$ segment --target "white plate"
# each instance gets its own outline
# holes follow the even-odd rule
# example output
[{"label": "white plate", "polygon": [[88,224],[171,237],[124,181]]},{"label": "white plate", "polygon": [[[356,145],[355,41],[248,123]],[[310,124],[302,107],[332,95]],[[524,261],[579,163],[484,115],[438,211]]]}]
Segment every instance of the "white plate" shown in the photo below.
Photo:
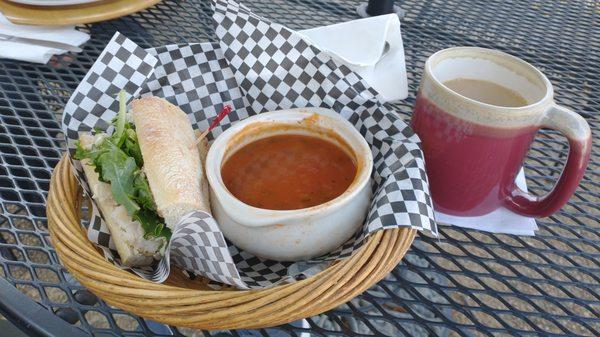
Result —
[{"label": "white plate", "polygon": [[101,0],[8,0],[15,3],[37,6],[57,6],[72,5],[89,3],[99,1]]}]

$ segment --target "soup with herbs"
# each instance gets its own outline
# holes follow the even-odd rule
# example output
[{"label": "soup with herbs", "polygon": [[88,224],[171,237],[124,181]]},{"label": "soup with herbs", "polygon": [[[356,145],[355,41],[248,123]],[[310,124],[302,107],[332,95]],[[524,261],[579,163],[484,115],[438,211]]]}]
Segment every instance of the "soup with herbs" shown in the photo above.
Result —
[{"label": "soup with herbs", "polygon": [[322,204],[339,196],[348,188],[354,179],[357,169],[354,159],[348,152],[332,142],[313,136],[289,134],[271,136],[251,142],[233,153],[225,162],[221,170],[222,179],[226,187],[236,198],[249,205],[264,209],[279,210],[290,210],[306,208]]}]

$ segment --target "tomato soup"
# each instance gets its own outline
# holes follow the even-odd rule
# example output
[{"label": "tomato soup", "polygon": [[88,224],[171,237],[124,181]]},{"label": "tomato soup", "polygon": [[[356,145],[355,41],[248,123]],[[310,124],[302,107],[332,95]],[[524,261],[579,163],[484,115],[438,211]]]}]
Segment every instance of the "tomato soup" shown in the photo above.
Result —
[{"label": "tomato soup", "polygon": [[306,208],[322,204],[339,196],[348,188],[354,179],[357,169],[354,158],[346,151],[332,142],[313,136],[289,134],[271,136],[251,142],[233,153],[226,161],[221,170],[222,179],[228,190],[241,201],[255,207],[274,210],[290,210]]}]

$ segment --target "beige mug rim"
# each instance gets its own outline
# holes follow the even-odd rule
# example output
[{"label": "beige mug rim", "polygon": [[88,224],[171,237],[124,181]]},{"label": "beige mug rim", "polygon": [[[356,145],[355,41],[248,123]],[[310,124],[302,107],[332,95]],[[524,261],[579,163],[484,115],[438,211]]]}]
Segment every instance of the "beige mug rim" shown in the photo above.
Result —
[{"label": "beige mug rim", "polygon": [[[522,59],[507,53],[497,50],[478,47],[451,47],[436,52],[427,59],[425,65],[425,76],[430,78],[437,88],[442,90],[448,94],[453,98],[461,100],[477,107],[489,110],[497,110],[517,112],[534,112],[535,114],[542,113],[544,109],[538,109],[539,107],[546,106],[549,102],[553,102],[553,86],[549,80],[539,69]],[[484,103],[467,97],[460,94],[444,85],[434,74],[433,67],[443,60],[458,54],[471,54],[488,60],[494,62],[488,55],[493,55],[506,59],[510,62],[518,64],[534,76],[545,89],[544,96],[532,103],[527,105],[516,107],[508,107]],[[501,66],[506,68],[505,64]]]}]

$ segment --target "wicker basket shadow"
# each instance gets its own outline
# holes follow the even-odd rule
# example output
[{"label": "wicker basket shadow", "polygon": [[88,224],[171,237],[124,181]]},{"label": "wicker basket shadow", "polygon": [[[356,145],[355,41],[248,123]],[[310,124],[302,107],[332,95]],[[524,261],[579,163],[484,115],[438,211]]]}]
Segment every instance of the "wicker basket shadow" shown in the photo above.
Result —
[{"label": "wicker basket shadow", "polygon": [[231,288],[212,290],[207,285],[207,280],[199,277],[191,280],[177,267],[172,268],[170,277],[162,284],[157,284],[120,269],[106,260],[87,238],[85,229],[81,225],[81,206],[84,201],[81,189],[72,173],[70,164],[65,154],[53,172],[47,207],[49,227],[52,242],[61,261],[72,275],[83,285],[107,303],[140,316],[170,325],[210,330],[218,329],[260,328],[278,325],[325,312],[350,300],[378,282],[396,266],[409,248],[416,234],[416,230],[407,228],[379,231],[370,236],[365,244],[351,256],[330,266],[315,276],[293,283],[260,290],[238,290]]}]

